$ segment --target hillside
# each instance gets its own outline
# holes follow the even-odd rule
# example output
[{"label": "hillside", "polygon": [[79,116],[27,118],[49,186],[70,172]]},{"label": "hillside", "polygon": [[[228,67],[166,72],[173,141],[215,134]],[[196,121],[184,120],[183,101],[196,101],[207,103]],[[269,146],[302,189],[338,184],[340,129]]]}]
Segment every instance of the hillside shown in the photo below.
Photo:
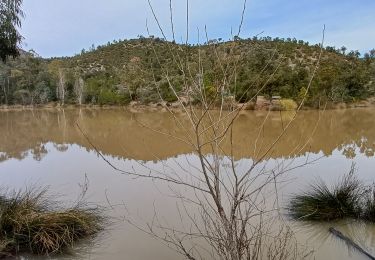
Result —
[{"label": "hillside", "polygon": [[[212,40],[201,46],[174,44],[154,37],[148,38],[140,37],[139,39],[119,41],[85,51],[73,57],[43,59],[31,53],[25,53],[19,58],[0,65],[0,104],[41,104],[57,101],[63,104],[125,105],[132,101],[137,101],[144,104],[160,102],[162,98],[169,103],[177,100],[170,88],[169,83],[173,85],[179,95],[183,96],[193,89],[195,84],[202,84],[208,96],[213,96],[217,89],[225,86],[228,97],[244,103],[256,95],[270,97],[275,95],[299,101],[305,92],[319,57],[320,49],[318,45],[310,45],[303,41],[265,37],[260,39],[238,39],[227,42]],[[368,98],[375,94],[375,50],[362,56],[356,51],[346,52],[345,48],[337,50],[332,47],[325,47],[320,61],[320,65],[311,86],[306,104],[314,107],[323,102],[352,102]]]}]

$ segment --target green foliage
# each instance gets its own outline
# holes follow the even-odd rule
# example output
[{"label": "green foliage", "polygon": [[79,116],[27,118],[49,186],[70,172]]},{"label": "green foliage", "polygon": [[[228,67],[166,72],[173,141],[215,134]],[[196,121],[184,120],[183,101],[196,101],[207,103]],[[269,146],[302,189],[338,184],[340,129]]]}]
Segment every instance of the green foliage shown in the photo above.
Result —
[{"label": "green foliage", "polygon": [[38,104],[42,104],[56,100],[56,82],[48,70],[47,63],[40,58],[34,57],[30,54],[26,54],[15,60],[10,60],[5,64],[0,65],[0,87],[2,91],[0,91],[0,104],[5,104],[9,105],[16,104],[29,105]]},{"label": "green foliage", "polygon": [[299,103],[305,100],[309,100],[310,98],[309,92],[308,92],[307,88],[303,87],[299,90],[297,98],[297,100]]},{"label": "green foliage", "polygon": [[[237,102],[255,101],[257,94],[270,98],[277,95],[285,99],[292,99],[300,102],[304,96],[319,56],[320,49],[318,45],[311,46],[303,41],[267,37],[252,39],[239,39],[227,42],[212,40],[209,44],[201,46],[181,45],[166,42],[162,39],[141,37],[133,40],[122,40],[96,47],[92,46],[90,50],[69,58],[55,58],[47,60],[36,57],[30,53],[26,53],[21,57],[0,66],[0,100],[0,104],[42,104],[60,99],[57,89],[61,82],[60,77],[63,76],[65,94],[64,103],[78,103],[77,94],[84,92],[83,104],[120,105],[135,101],[143,103],[158,102],[162,99],[168,102],[176,102],[176,96],[171,89],[169,83],[175,88],[178,95],[186,95],[188,90],[199,82],[204,85],[205,96],[209,99],[215,98],[219,87],[226,85],[225,93],[229,97],[234,97]],[[355,50],[346,54],[346,50],[330,47],[324,49],[319,68],[306,96],[304,105],[317,106],[323,102],[351,102],[367,98],[375,94],[375,51],[371,51],[361,58]],[[84,79],[84,88],[81,92],[74,89],[78,78]],[[190,93],[197,98],[196,103],[200,103],[197,93]]]},{"label": "green foliage", "polygon": [[95,76],[91,77],[86,80],[86,103],[89,103],[101,105],[119,105],[128,103],[130,100],[130,95],[126,93],[122,93],[119,87],[119,80],[109,75],[104,73],[105,74],[99,74]]},{"label": "green foliage", "polygon": [[177,80],[174,81],[169,83],[166,81],[162,81],[160,85],[159,86],[159,93],[164,101],[169,102],[174,102],[178,100],[175,94],[172,90],[170,84],[171,84],[173,88],[174,88],[178,91],[179,90],[181,90],[181,85],[182,83]]},{"label": "green foliage", "polygon": [[21,18],[23,17],[23,13],[21,9],[22,0],[11,0],[13,1],[5,0],[0,0],[0,53],[0,58],[4,63],[9,56],[16,57],[20,55],[18,45],[21,41],[22,37],[18,31],[17,28],[21,26]]}]

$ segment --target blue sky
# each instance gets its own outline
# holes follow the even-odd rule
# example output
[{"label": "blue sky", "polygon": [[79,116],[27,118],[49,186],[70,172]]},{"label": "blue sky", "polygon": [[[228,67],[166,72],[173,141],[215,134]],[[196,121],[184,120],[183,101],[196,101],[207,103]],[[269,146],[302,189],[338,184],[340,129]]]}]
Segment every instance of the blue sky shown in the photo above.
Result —
[{"label": "blue sky", "polygon": [[[21,31],[25,38],[24,49],[33,49],[43,57],[60,56],[70,56],[80,52],[84,48],[88,49],[92,44],[102,44],[115,39],[134,38],[138,35],[147,35],[146,26],[146,19],[152,35],[160,35],[146,0],[108,0],[104,1],[92,0],[24,0],[24,9],[26,16]],[[244,20],[241,37],[247,38],[263,32],[262,36],[283,37],[288,37],[306,40],[312,43],[320,42],[322,35],[322,27],[326,24],[326,40],[325,44],[340,47],[344,45],[349,49],[358,50],[362,52],[375,48],[375,0],[283,0],[248,0]],[[241,16],[243,0],[189,0],[189,33],[191,42],[197,41],[198,28],[202,37],[206,25],[209,39],[218,38],[229,39],[232,31],[237,32]],[[185,40],[186,22],[186,0],[173,0],[173,9],[175,28],[177,41]],[[153,6],[163,28],[170,38],[169,7],[169,0],[151,0]]]}]

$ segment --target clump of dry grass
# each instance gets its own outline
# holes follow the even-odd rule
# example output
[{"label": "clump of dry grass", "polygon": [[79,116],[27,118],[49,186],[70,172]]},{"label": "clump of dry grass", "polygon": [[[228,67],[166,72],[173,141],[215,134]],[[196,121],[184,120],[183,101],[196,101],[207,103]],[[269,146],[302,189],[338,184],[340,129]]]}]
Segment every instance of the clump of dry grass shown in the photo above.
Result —
[{"label": "clump of dry grass", "polygon": [[81,203],[73,207],[65,209],[56,208],[46,195],[46,190],[34,190],[29,191],[8,193],[0,197],[0,251],[4,254],[9,252],[13,253],[28,252],[42,255],[56,253],[60,253],[67,249],[73,247],[76,242],[82,239],[91,238],[101,231],[103,226],[104,220],[98,208],[90,208]]},{"label": "clump of dry grass", "polygon": [[280,105],[282,110],[287,111],[296,110],[298,108],[298,104],[295,101],[291,99],[281,99],[280,101]]}]

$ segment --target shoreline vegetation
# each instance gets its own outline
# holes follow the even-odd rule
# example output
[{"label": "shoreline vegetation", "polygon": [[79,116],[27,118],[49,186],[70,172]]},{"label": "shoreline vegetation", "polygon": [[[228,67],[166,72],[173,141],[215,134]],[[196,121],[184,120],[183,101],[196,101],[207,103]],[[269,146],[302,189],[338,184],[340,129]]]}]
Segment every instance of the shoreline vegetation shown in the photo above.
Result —
[{"label": "shoreline vegetation", "polygon": [[[177,101],[175,102],[160,102],[147,104],[143,104],[139,102],[130,102],[130,104],[124,105],[107,105],[85,104],[77,105],[79,104],[66,104],[62,105],[58,102],[50,102],[46,104],[22,105],[18,104],[12,105],[0,105],[0,111],[23,110],[33,109],[74,108],[101,108],[105,109],[110,108],[122,108],[137,112],[148,111],[157,111],[169,109],[172,110],[177,110],[182,109],[181,103]],[[262,97],[262,102],[234,103],[228,104],[224,110],[230,110],[237,109],[249,111],[295,111],[297,108],[297,103],[293,100],[289,99],[271,100],[266,100]],[[375,97],[349,103],[341,102],[337,103],[331,102],[324,104],[319,108],[307,106],[303,106],[301,110],[318,110],[323,109],[327,110],[346,109],[375,107]],[[191,106],[198,108],[201,106],[195,105]]]},{"label": "shoreline vegetation", "polygon": [[0,259],[10,257],[14,257],[23,253],[38,255],[48,255],[69,253],[72,248],[80,241],[93,239],[103,228],[105,219],[102,214],[101,210],[96,206],[92,207],[80,200],[72,206],[64,208],[55,206],[57,205],[47,194],[47,189],[30,188],[22,191],[3,192],[0,196]]},{"label": "shoreline vegetation", "polygon": [[[346,104],[358,104],[362,106],[367,99],[375,97],[375,48],[362,56],[358,51],[347,51],[345,47],[339,48],[327,46],[322,49],[322,55],[320,60],[320,44],[311,44],[302,40],[265,37],[244,39],[237,37],[233,40],[212,39],[203,44],[181,44],[167,41],[153,36],[145,37],[140,35],[138,39],[113,41],[101,46],[94,46],[72,57],[42,58],[33,51],[23,51],[20,57],[8,60],[7,64],[0,64],[0,105],[47,105],[53,102],[61,105],[136,106],[177,106],[178,96],[182,99],[191,98],[187,103],[199,106],[201,101],[196,86],[201,84],[204,88],[205,99],[209,101],[215,98],[220,91],[220,85],[226,81],[226,90],[223,96],[227,105],[248,104],[247,108],[257,107],[258,100],[263,98],[262,108],[270,106],[267,102],[275,102],[274,98],[281,99],[281,104],[270,104],[272,110],[288,110],[303,102],[306,108],[318,108],[328,103],[334,107]],[[175,57],[186,57],[186,63],[176,67]],[[235,75],[222,75],[223,65],[226,71],[231,71]],[[183,71],[190,71],[187,79]],[[315,67],[319,62],[319,69],[314,73]],[[230,77],[229,82],[222,77]],[[288,101],[283,105],[282,100]]]}]

